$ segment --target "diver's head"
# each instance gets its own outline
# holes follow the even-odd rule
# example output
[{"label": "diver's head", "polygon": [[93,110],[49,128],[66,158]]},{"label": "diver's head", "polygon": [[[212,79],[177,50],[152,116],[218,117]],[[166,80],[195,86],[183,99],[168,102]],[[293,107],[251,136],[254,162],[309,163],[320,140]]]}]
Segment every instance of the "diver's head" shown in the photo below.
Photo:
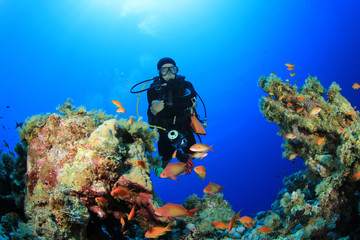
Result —
[{"label": "diver's head", "polygon": [[176,78],[176,74],[178,71],[178,69],[174,60],[170,58],[166,57],[161,59],[160,59],[157,65],[157,68],[159,72],[160,77],[166,81],[169,81],[170,79],[174,79]]}]

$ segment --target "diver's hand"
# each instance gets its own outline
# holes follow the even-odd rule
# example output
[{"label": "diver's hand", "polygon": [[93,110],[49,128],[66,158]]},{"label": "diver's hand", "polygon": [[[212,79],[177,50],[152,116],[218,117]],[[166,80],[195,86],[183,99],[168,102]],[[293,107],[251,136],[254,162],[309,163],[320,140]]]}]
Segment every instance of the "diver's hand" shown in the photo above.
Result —
[{"label": "diver's hand", "polygon": [[163,100],[161,101],[157,100],[153,100],[150,109],[153,115],[157,115],[156,114],[164,109],[164,105],[165,105]]}]

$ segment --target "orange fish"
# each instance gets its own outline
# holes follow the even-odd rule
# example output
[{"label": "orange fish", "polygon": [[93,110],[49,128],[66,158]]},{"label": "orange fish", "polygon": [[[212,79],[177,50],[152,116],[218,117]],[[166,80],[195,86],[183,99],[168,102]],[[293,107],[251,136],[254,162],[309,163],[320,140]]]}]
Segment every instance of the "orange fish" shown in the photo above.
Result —
[{"label": "orange fish", "polygon": [[272,232],[272,228],[271,230],[270,228],[266,226],[263,226],[259,228],[258,227],[257,232],[264,234],[265,235],[266,235]]},{"label": "orange fish", "polygon": [[172,157],[172,159],[176,158],[177,153],[177,149],[176,149],[173,154]]},{"label": "orange fish", "polygon": [[228,232],[230,232],[236,219],[238,218],[242,210],[241,209],[238,213],[233,216],[229,223],[228,228],[227,227]]},{"label": "orange fish", "polygon": [[240,218],[240,223],[244,225],[244,226],[249,228],[253,228],[255,223],[252,218],[247,216],[244,216]]},{"label": "orange fish", "polygon": [[154,211],[156,215],[164,217],[171,221],[175,220],[172,218],[182,218],[186,216],[195,217],[194,212],[199,209],[197,208],[190,210],[188,210],[182,206],[177,204],[169,203],[168,203],[162,207],[161,207]]},{"label": "orange fish", "polygon": [[175,177],[186,173],[186,170],[189,164],[181,162],[176,162],[174,163],[169,163],[165,168],[160,175],[160,178],[169,179],[167,178],[178,181],[179,179]]},{"label": "orange fish", "polygon": [[285,66],[290,67],[295,67],[295,64],[286,63]]},{"label": "orange fish", "polygon": [[286,79],[287,82],[289,82],[289,79]]},{"label": "orange fish", "polygon": [[278,74],[274,72],[269,74],[272,75],[270,76],[276,75]]},{"label": "orange fish", "polygon": [[280,89],[284,86],[280,85],[276,87],[278,88],[276,89]]},{"label": "orange fish", "polygon": [[349,115],[356,113],[356,111],[354,110],[352,110],[348,112],[348,116]]},{"label": "orange fish", "polygon": [[296,138],[297,136],[295,134],[291,133],[286,133],[288,134],[283,135],[283,139],[287,139],[292,140]]},{"label": "orange fish", "polygon": [[354,181],[358,181],[360,178],[360,172],[355,173],[352,177],[353,182]]},{"label": "orange fish", "polygon": [[294,105],[292,103],[288,102],[287,105],[288,107],[292,107]]},{"label": "orange fish", "polygon": [[198,166],[194,168],[194,170],[198,175],[200,179],[201,177],[204,181],[204,179],[206,176],[206,170],[204,166]]},{"label": "orange fish", "polygon": [[107,208],[108,204],[107,200],[105,198],[101,197],[96,197],[95,200],[98,205],[103,208]]},{"label": "orange fish", "polygon": [[303,107],[299,109],[296,111],[298,113],[302,111],[303,109]]},{"label": "orange fish", "polygon": [[132,209],[128,215],[128,219],[129,221],[132,220],[135,214],[135,204]]},{"label": "orange fish", "polygon": [[304,97],[298,97],[297,100],[301,102],[302,101],[306,98]]},{"label": "orange fish", "polygon": [[280,95],[279,100],[281,100],[285,97],[283,96],[281,96]]},{"label": "orange fish", "polygon": [[122,107],[121,103],[117,100],[112,100],[112,103],[118,107],[119,107],[116,111],[116,112],[121,113],[125,113],[126,112],[124,108]]},{"label": "orange fish", "polygon": [[291,153],[288,158],[288,159],[292,161],[294,159],[298,156],[300,155],[296,153]]},{"label": "orange fish", "polygon": [[174,231],[170,228],[171,224],[171,223],[169,224],[165,227],[154,227],[146,232],[145,235],[146,238],[157,238],[164,235],[165,234],[167,233],[165,232]]},{"label": "orange fish", "polygon": [[360,85],[358,83],[354,83],[352,87],[354,88],[352,89],[359,89],[360,87]]},{"label": "orange fish", "polygon": [[210,224],[217,229],[221,229],[222,230],[227,229],[228,225],[223,222],[217,221]]},{"label": "orange fish", "polygon": [[318,114],[321,110],[321,108],[319,107],[315,107],[307,114],[306,114],[309,119],[311,117],[309,116],[314,116]]},{"label": "orange fish", "polygon": [[348,133],[347,131],[344,135],[344,138],[346,138],[348,134]]},{"label": "orange fish", "polygon": [[196,152],[190,156],[194,159],[200,159],[201,160],[208,155],[207,152]]},{"label": "orange fish", "polygon": [[125,225],[125,221],[122,216],[120,220],[122,227],[123,230]]},{"label": "orange fish", "polygon": [[206,144],[201,144],[197,143],[193,145],[190,148],[191,151],[196,152],[207,152],[209,150],[213,152],[212,147],[214,145],[209,146]]},{"label": "orange fish", "polygon": [[289,76],[293,77],[297,74],[294,72],[289,74],[291,75]]},{"label": "orange fish", "polygon": [[289,67],[291,66],[287,67],[287,70],[291,71],[294,70],[294,67]]},{"label": "orange fish", "polygon": [[133,117],[130,117],[128,121],[129,124],[132,124],[133,122]]},{"label": "orange fish", "polygon": [[148,169],[146,162],[142,160],[136,160],[136,164],[140,167],[144,169]]},{"label": "orange fish", "polygon": [[317,142],[318,145],[320,145],[326,140],[323,136],[322,138],[319,138]]},{"label": "orange fish", "polygon": [[129,195],[132,191],[127,189],[127,188],[121,186],[117,188],[112,191],[111,192],[111,196],[113,196],[117,201],[122,200]]},{"label": "orange fish", "polygon": [[209,194],[211,196],[216,196],[214,195],[218,192],[221,192],[224,186],[221,186],[217,184],[210,182],[209,183],[203,190],[203,192]]},{"label": "orange fish", "polygon": [[350,173],[351,172],[346,172],[343,176],[345,177],[349,175]]}]

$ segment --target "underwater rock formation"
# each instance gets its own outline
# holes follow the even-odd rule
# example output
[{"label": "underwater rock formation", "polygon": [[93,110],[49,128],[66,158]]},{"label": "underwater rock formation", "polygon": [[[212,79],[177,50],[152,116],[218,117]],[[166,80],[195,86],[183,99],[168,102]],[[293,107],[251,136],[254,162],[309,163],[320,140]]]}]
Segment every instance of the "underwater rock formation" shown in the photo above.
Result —
[{"label": "underwater rock formation", "polygon": [[[124,229],[117,229],[113,236],[129,229],[131,233],[134,221],[144,232],[155,225],[164,223],[168,220],[156,217],[154,211],[163,203],[156,197],[150,177],[150,167],[155,166],[158,159],[151,157],[151,153],[155,150],[154,143],[157,138],[156,130],[150,130],[146,122],[139,121],[130,123],[126,120],[107,119],[100,119],[97,115],[73,109],[64,116],[57,114],[46,115],[41,121],[40,126],[35,124],[25,125],[21,131],[22,141],[28,146],[27,153],[27,175],[26,182],[27,188],[24,207],[28,226],[32,228],[37,236],[46,239],[94,239],[106,236],[101,229],[116,225],[120,226],[121,219],[126,219],[132,208],[136,209],[132,222],[127,220]],[[111,192],[116,189],[123,189],[128,191],[116,196]],[[145,161],[146,167],[137,164],[137,160]],[[39,122],[39,117],[29,122]],[[108,232],[116,230],[108,229]]]},{"label": "underwater rock formation", "polygon": [[[276,76],[260,78],[258,84],[269,95],[261,98],[260,103],[260,110],[268,121],[278,123],[280,130],[278,135],[284,135],[284,142],[282,146],[285,150],[282,156],[293,161],[296,157],[303,158],[306,169],[284,179],[285,188],[279,194],[279,199],[273,205],[273,209],[281,218],[282,224],[276,227],[271,235],[272,239],[308,239],[312,238],[335,239],[348,236],[353,237],[359,232],[359,184],[351,177],[360,170],[359,162],[360,158],[360,119],[359,114],[340,93],[340,87],[334,82],[327,92],[317,79],[309,76],[306,80],[306,84],[297,91],[297,87],[284,82]],[[323,94],[327,93],[327,101]]]}]

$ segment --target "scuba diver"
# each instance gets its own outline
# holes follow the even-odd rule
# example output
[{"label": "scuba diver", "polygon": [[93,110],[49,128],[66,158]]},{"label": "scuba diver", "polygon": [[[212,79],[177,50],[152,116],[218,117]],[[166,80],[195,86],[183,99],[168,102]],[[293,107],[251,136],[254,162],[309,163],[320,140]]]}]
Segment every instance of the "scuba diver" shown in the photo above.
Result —
[{"label": "scuba diver", "polygon": [[166,166],[171,161],[173,153],[177,150],[176,155],[177,159],[182,162],[188,162],[187,174],[191,173],[193,165],[189,154],[193,153],[188,149],[196,143],[193,131],[190,125],[192,112],[197,107],[196,98],[196,93],[191,83],[185,80],[185,77],[177,75],[178,69],[174,60],[170,58],[163,58],[158,61],[157,67],[160,77],[151,84],[154,85],[164,84],[165,85],[155,88],[151,88],[147,93],[148,101],[149,105],[147,114],[149,124],[159,126],[171,131],[169,132],[159,131],[158,151],[160,156],[162,157],[162,167],[156,168],[154,169],[155,175],[159,177],[161,173]]},{"label": "scuba diver", "polygon": [[[204,129],[200,123],[196,111],[197,104],[196,95],[202,100],[195,90],[193,86],[190,82],[186,81],[184,76],[178,75],[178,67],[173,59],[166,57],[159,60],[157,64],[159,75],[149,80],[143,82],[154,80],[149,88],[136,92],[132,91],[139,83],[131,89],[132,93],[147,91],[147,97],[149,106],[147,112],[149,124],[155,126],[159,129],[159,133],[158,150],[159,154],[162,158],[162,166],[154,168],[155,175],[159,177],[164,169],[170,162],[175,154],[177,159],[181,162],[187,163],[186,173],[190,174],[194,166],[191,160],[191,152],[190,147],[196,143],[194,135],[194,131],[198,136],[206,134]],[[205,112],[205,121],[204,126],[206,123],[206,110],[203,101]]]}]

